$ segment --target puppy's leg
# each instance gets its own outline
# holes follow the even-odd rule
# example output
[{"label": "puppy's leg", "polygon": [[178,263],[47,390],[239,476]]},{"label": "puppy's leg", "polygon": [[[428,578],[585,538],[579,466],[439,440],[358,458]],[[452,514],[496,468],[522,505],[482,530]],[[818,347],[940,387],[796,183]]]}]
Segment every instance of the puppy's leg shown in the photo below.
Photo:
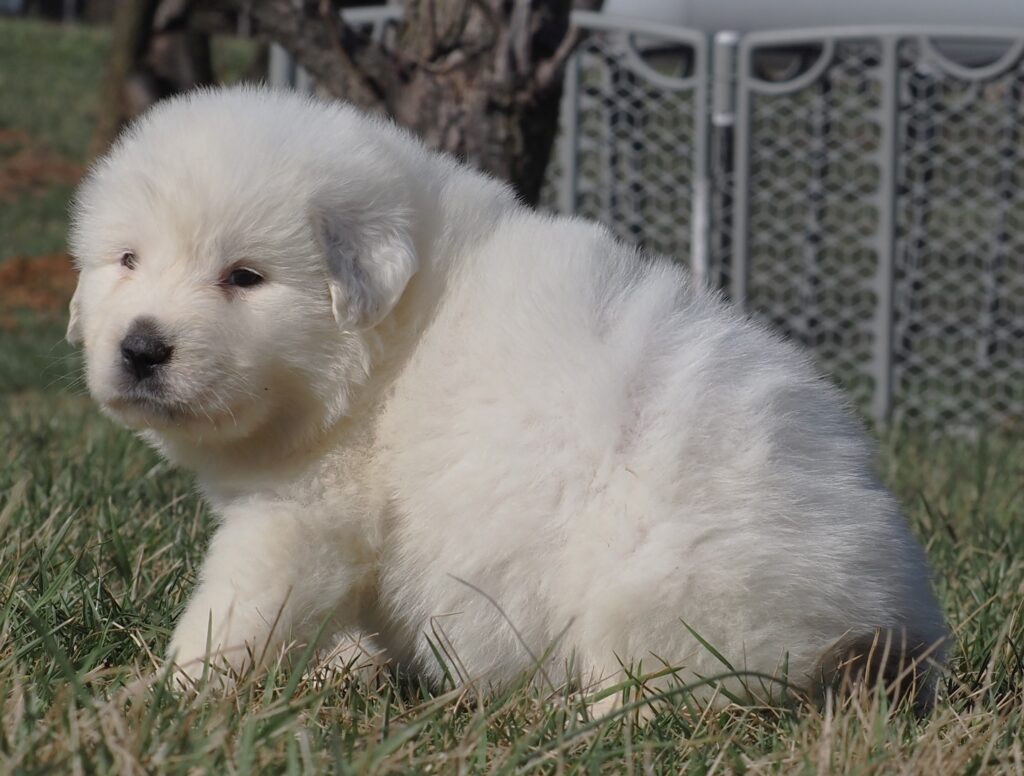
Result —
[{"label": "puppy's leg", "polygon": [[822,703],[829,688],[842,695],[849,695],[865,689],[869,691],[880,689],[896,703],[909,700],[918,714],[923,716],[931,710],[939,672],[944,660],[944,645],[941,641],[933,644],[913,637],[905,631],[877,628],[870,632],[848,634],[833,645],[820,659],[813,678],[817,680],[810,695]]},{"label": "puppy's leg", "polygon": [[350,600],[356,577],[340,553],[332,552],[332,544],[306,521],[278,505],[247,504],[244,513],[228,515],[214,537],[201,572],[200,583],[176,627],[168,653],[184,676],[194,680],[203,675],[207,657],[211,666],[243,671],[273,657],[281,645],[295,639],[304,640],[314,636],[326,617],[336,617],[342,622],[354,615],[355,604]]}]

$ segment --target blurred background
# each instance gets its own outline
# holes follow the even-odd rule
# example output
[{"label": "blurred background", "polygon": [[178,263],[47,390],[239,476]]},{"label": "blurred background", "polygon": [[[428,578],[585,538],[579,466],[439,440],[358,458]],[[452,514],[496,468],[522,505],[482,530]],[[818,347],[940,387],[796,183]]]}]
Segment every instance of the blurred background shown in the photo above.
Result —
[{"label": "blurred background", "polygon": [[547,209],[597,219],[623,238],[691,265],[696,276],[805,345],[871,421],[971,431],[987,428],[1020,430],[1024,416],[1024,49],[1024,5],[1014,0],[871,0],[857,4],[788,0],[621,0],[531,3],[425,0],[361,7],[342,1],[0,0],[0,379],[17,388],[48,379],[36,355],[45,341],[50,358],[73,277],[64,252],[68,198],[90,159],[108,147],[124,123],[167,96],[202,85],[253,81],[345,98],[412,128],[434,147],[457,154],[513,183],[527,200]]}]

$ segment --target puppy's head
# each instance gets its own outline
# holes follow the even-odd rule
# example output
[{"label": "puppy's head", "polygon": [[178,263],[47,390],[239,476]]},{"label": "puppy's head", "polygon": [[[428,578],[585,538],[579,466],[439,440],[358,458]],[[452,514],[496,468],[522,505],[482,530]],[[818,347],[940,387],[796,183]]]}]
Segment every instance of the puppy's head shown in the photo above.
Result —
[{"label": "puppy's head", "polygon": [[241,439],[268,425],[328,424],[345,412],[351,387],[365,377],[368,366],[365,333],[390,313],[417,266],[408,226],[408,186],[397,160],[387,153],[381,139],[391,131],[346,109],[291,95],[250,89],[197,93],[158,106],[132,127],[91,173],[77,195],[71,245],[81,273],[72,302],[68,338],[85,346],[89,390],[105,411],[131,427],[190,437],[205,443]]}]

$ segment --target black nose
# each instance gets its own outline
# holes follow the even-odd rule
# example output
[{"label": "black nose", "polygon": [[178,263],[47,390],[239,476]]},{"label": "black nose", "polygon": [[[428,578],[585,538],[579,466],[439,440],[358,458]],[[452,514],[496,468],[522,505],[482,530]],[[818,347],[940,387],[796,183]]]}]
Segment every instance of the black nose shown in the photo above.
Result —
[{"label": "black nose", "polygon": [[151,376],[161,365],[166,363],[171,357],[173,350],[161,334],[155,322],[146,318],[139,318],[134,322],[121,342],[121,351],[124,368],[137,380],[143,380]]}]

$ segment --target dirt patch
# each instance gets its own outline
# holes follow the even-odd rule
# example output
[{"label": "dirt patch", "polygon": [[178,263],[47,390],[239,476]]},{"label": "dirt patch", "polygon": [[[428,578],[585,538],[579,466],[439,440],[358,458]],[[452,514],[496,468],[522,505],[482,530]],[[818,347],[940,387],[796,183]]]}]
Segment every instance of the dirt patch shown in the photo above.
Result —
[{"label": "dirt patch", "polygon": [[63,157],[33,140],[28,134],[20,130],[0,129],[0,202],[11,202],[17,198],[54,184],[63,183],[70,184],[78,181],[84,172],[84,167]]},{"label": "dirt patch", "polygon": [[13,313],[19,311],[28,311],[55,316],[63,315],[75,288],[76,274],[70,257],[65,252],[32,257],[16,257],[0,263],[0,328],[9,329],[17,327],[17,319]]}]

